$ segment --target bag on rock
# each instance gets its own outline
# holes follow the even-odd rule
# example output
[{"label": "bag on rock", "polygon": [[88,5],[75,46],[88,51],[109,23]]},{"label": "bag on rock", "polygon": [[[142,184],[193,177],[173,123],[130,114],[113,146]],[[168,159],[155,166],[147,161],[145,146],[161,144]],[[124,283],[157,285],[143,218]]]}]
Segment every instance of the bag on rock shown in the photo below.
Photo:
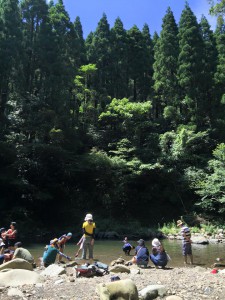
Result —
[{"label": "bag on rock", "polygon": [[103,270],[103,275],[107,274],[110,272],[108,270],[109,266],[108,265],[101,262],[96,262],[95,261],[94,266],[98,268],[97,269]]},{"label": "bag on rock", "polygon": [[96,275],[96,270],[95,266],[92,265],[88,266],[83,265],[82,267],[82,265],[79,267],[74,268],[76,269],[76,277],[92,277]]}]

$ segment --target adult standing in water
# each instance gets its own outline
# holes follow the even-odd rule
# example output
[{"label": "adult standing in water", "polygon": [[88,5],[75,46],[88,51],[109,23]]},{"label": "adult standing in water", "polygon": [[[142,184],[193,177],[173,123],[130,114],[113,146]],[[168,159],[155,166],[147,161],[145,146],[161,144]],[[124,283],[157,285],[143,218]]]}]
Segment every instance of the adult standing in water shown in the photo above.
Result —
[{"label": "adult standing in water", "polygon": [[82,228],[84,237],[83,244],[82,259],[86,259],[87,251],[88,249],[89,255],[89,259],[93,259],[93,253],[95,234],[95,230],[96,226],[94,222],[93,223],[93,218],[92,214],[87,214],[85,217],[84,221]]},{"label": "adult standing in water", "polygon": [[187,262],[187,258],[189,255],[190,260],[190,264],[193,264],[192,246],[191,243],[192,243],[191,238],[191,234],[190,229],[186,226],[182,220],[178,220],[177,222],[177,226],[181,228],[181,232],[180,232],[182,236],[182,251],[184,258],[184,263],[186,266]]},{"label": "adult standing in water", "polygon": [[8,247],[10,250],[14,250],[14,244],[16,243],[18,231],[17,230],[17,226],[16,222],[11,222],[10,227],[10,228],[5,234],[5,235],[8,239]]}]

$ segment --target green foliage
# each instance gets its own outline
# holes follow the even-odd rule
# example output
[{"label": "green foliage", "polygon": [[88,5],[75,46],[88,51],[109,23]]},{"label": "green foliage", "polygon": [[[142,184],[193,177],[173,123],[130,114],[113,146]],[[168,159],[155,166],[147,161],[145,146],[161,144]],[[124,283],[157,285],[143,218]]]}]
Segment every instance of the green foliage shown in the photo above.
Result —
[{"label": "green foliage", "polygon": [[186,174],[197,194],[201,197],[201,201],[198,204],[204,211],[209,212],[217,211],[219,214],[223,214],[225,209],[224,207],[225,199],[224,193],[225,185],[225,173],[224,169],[225,161],[225,144],[221,143],[223,144],[219,144],[213,152],[214,159],[209,160],[208,165],[206,169],[195,169],[191,168],[187,170]]},{"label": "green foliage", "polygon": [[160,231],[165,235],[171,234],[174,235],[178,234],[180,230],[177,226],[174,220],[173,222],[165,224],[163,224],[163,227],[159,227],[159,231]]}]

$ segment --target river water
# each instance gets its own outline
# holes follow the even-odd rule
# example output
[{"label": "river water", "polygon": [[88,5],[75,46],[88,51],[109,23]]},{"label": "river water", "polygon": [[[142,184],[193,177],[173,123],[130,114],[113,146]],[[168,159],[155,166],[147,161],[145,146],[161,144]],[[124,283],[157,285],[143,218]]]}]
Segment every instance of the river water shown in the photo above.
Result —
[{"label": "river water", "polygon": [[[94,259],[108,264],[113,260],[121,256],[126,260],[131,259],[134,253],[133,249],[130,256],[125,256],[122,250],[123,243],[120,241],[96,240],[94,248]],[[192,247],[194,259],[194,264],[205,267],[210,267],[214,263],[216,258],[225,258],[224,252],[225,248],[225,244],[216,244],[202,245],[192,244]],[[182,246],[181,241],[171,240],[163,240],[164,247],[171,258],[171,260],[168,265],[172,267],[183,267]],[[34,257],[36,262],[38,262],[38,258],[42,256],[44,249],[45,245],[34,244],[27,247]],[[69,241],[66,245],[64,253],[70,256],[74,259],[75,254],[78,250],[78,246],[74,243]],[[146,245],[151,252],[151,241],[146,241]],[[137,241],[129,241],[132,245],[137,246]],[[85,262],[78,257],[77,260],[78,263],[81,263]],[[152,265],[151,261],[149,265]]]}]

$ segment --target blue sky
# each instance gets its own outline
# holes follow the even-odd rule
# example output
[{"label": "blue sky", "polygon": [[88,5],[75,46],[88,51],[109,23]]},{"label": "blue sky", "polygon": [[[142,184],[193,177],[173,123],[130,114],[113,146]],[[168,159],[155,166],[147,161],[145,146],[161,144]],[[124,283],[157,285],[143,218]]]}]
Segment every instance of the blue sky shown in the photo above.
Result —
[{"label": "blue sky", "polygon": [[[85,38],[91,31],[95,31],[98,23],[104,12],[106,15],[111,29],[114,25],[114,23],[117,17],[120,17],[126,30],[130,29],[133,25],[137,25],[141,31],[145,22],[148,24],[152,35],[156,31],[160,33],[162,23],[162,19],[164,16],[168,7],[170,6],[178,24],[181,13],[184,8],[186,0],[64,0],[65,7],[70,16],[72,23],[78,15],[81,21]],[[212,30],[215,28],[216,21],[215,17],[211,17],[208,13],[210,7],[207,0],[188,0],[189,5],[199,21],[202,15],[205,15],[211,25]]]}]

